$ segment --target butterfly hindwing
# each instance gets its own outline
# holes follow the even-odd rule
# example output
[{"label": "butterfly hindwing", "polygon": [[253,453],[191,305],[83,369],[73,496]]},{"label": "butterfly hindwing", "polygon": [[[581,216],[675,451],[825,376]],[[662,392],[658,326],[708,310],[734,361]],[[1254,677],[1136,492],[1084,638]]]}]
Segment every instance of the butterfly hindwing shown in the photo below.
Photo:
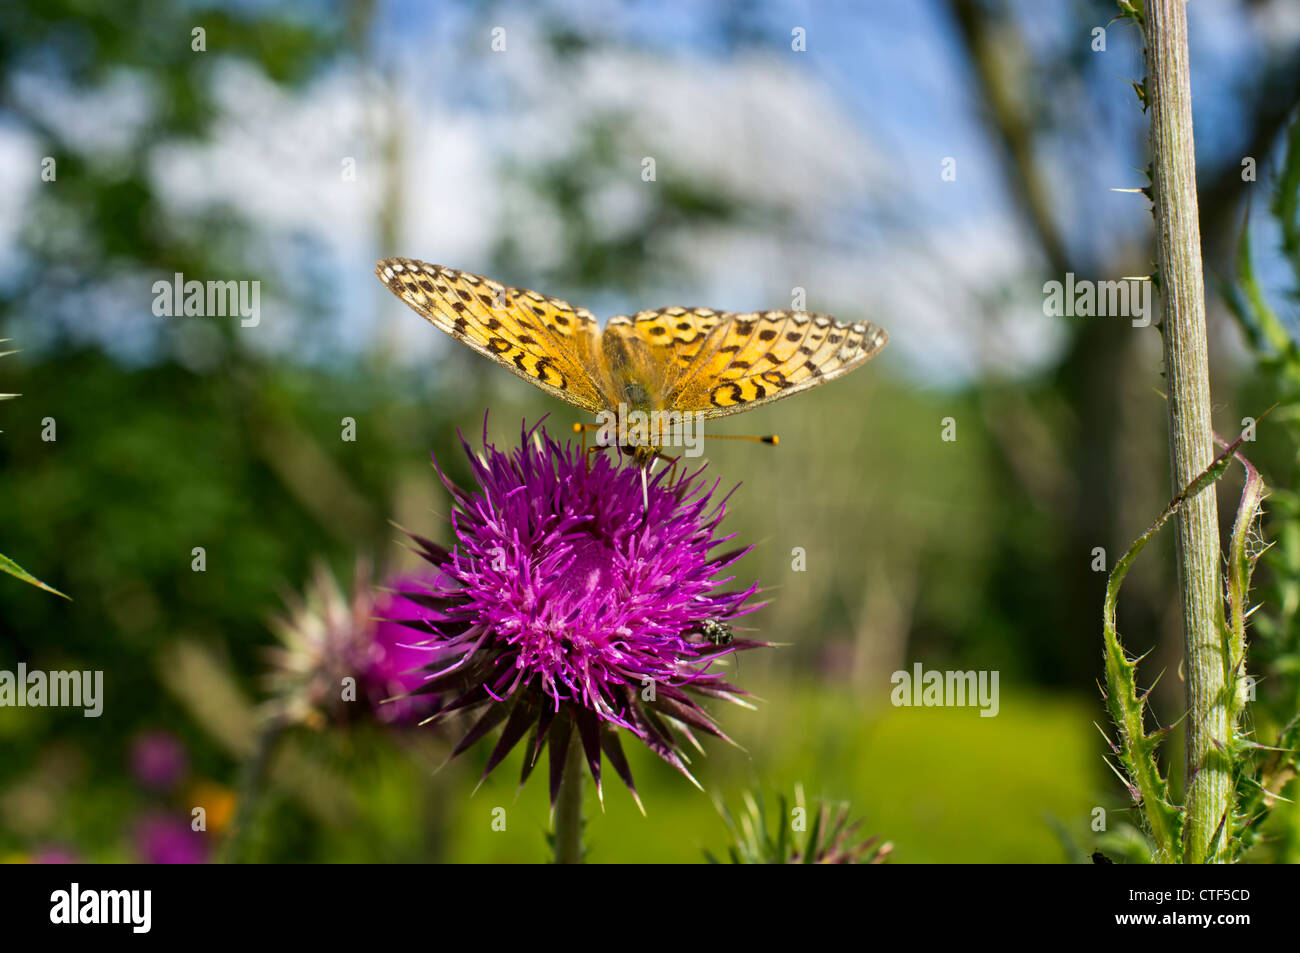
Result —
[{"label": "butterfly hindwing", "polygon": [[594,413],[608,406],[597,364],[599,325],[588,311],[526,289],[511,288],[483,277],[411,259],[392,258],[379,261],[375,272],[389,289],[428,321],[480,353],[551,394]]},{"label": "butterfly hindwing", "polygon": [[670,391],[673,383],[692,362],[706,342],[711,331],[722,319],[722,313],[702,308],[672,307],[637,313],[634,317],[618,316],[609,321],[602,344],[608,375],[617,388],[629,379],[644,383],[651,400],[657,403]]},{"label": "butterfly hindwing", "polygon": [[739,314],[724,313],[686,362],[679,358],[680,372],[668,381],[662,396],[664,407],[700,413],[706,418],[735,413],[799,393],[853,370],[874,356],[888,342],[885,330],[869,323],[845,324],[823,314],[788,311],[771,311]]}]

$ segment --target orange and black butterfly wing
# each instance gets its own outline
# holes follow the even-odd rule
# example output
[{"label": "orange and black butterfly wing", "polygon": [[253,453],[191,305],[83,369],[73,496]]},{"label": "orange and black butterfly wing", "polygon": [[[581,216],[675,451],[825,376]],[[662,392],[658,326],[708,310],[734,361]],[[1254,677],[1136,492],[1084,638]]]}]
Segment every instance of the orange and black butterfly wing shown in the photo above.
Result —
[{"label": "orange and black butterfly wing", "polygon": [[598,358],[599,325],[587,309],[575,308],[563,301],[525,289],[508,287],[484,277],[411,259],[391,258],[378,262],[375,273],[390,290],[424,318],[458,340],[550,394],[595,414],[609,406]]},{"label": "orange and black butterfly wing", "polygon": [[699,413],[705,418],[733,414],[811,389],[861,366],[883,348],[889,339],[884,329],[869,323],[847,324],[821,314],[787,311],[772,311],[741,314],[674,308],[638,314],[628,329],[654,353],[662,375],[656,383],[657,407]]}]

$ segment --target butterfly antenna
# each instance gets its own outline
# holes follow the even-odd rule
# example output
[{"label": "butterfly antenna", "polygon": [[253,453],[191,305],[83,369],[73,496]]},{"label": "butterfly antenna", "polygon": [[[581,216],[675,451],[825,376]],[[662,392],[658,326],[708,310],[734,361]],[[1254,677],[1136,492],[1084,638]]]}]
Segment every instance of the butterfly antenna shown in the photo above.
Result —
[{"label": "butterfly antenna", "polygon": [[704,434],[705,439],[736,440],[758,442],[775,446],[779,444],[779,436],[775,434],[763,435],[734,435],[712,434]]}]

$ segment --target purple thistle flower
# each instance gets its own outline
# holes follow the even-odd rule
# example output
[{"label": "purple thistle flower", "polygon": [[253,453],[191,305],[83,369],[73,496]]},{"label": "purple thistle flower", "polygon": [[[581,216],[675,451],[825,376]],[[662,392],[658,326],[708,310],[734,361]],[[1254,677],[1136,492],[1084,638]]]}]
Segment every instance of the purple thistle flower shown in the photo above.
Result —
[{"label": "purple thistle flower", "polygon": [[632,734],[693,782],[681,746],[698,731],[729,741],[698,698],[738,701],[743,694],[709,666],[720,656],[769,644],[732,637],[731,621],[760,607],[750,602],[758,587],[722,590],[735,577],[719,575],[749,549],[712,554],[733,537],[715,535],[725,508],[697,472],[670,479],[666,469],[648,480],[644,470],[614,465],[606,455],[588,457],[573,445],[562,447],[539,427],[524,432],[521,448],[507,454],[484,442],[486,453],[477,456],[462,439],[478,488],[466,492],[437,469],[456,506],[451,520],[456,544],[450,550],[411,533],[420,554],[440,571],[424,591],[407,596],[427,612],[424,618],[397,620],[422,634],[415,642],[436,651],[420,691],[443,693],[443,702],[431,722],[458,711],[482,710],[452,754],[458,755],[504,722],[502,732],[488,759],[483,778],[528,734],[520,784],[528,778],[544,746],[550,744],[550,793],[554,804],[572,733],[576,732],[599,793],[602,751],[639,803],[617,730]]},{"label": "purple thistle flower", "polygon": [[380,721],[397,726],[414,725],[430,715],[435,709],[437,700],[426,695],[412,695],[425,681],[424,667],[432,654],[430,648],[413,645],[409,629],[403,623],[392,621],[394,615],[409,620],[423,619],[431,614],[411,599],[411,594],[417,595],[424,590],[427,579],[417,576],[398,579],[389,584],[390,591],[381,593],[375,598],[374,610],[378,620],[375,626],[371,645],[369,664],[364,677],[368,696],[375,714]]},{"label": "purple thistle flower", "polygon": [[344,690],[345,679],[351,679],[355,690],[368,666],[374,622],[371,570],[365,562],[357,561],[351,593],[345,592],[323,562],[316,564],[313,580],[302,595],[286,594],[287,613],[270,621],[281,643],[267,652],[270,667],[265,680],[273,696],[267,713],[273,718],[319,728],[328,723],[344,723],[353,715]]},{"label": "purple thistle flower", "polygon": [[[281,643],[269,651],[270,669],[266,680],[273,697],[267,714],[285,721],[318,727],[349,722],[365,713],[393,725],[415,723],[432,711],[437,700],[424,698],[392,700],[420,686],[423,676],[409,674],[427,663],[432,650],[409,645],[409,633],[399,625],[378,618],[396,611],[415,621],[427,613],[400,591],[375,593],[368,564],[358,561],[351,592],[344,591],[323,563],[317,565],[314,579],[302,596],[288,595],[288,614],[271,621]],[[419,577],[398,580],[392,588],[401,590],[419,586]]]},{"label": "purple thistle flower", "polygon": [[146,816],[137,825],[135,833],[135,846],[141,862],[151,864],[202,864],[208,861],[208,845],[203,834],[193,831],[187,818],[153,814]]},{"label": "purple thistle flower", "polygon": [[188,769],[188,759],[184,748],[179,740],[169,733],[162,731],[150,731],[138,735],[133,741],[130,748],[130,761],[132,772],[137,780],[145,787],[151,790],[164,791],[171,789],[182,780]]}]

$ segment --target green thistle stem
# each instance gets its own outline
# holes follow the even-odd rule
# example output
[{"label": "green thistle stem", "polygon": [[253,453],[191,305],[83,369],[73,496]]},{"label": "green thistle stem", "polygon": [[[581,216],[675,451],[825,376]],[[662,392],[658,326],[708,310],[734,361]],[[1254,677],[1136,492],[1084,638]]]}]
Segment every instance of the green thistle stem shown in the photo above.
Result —
[{"label": "green thistle stem", "polygon": [[286,720],[280,716],[266,721],[258,737],[253,755],[245,765],[236,802],[236,812],[225,841],[221,859],[225,863],[240,863],[247,844],[247,836],[256,812],[256,807],[265,789],[271,759],[278,742],[287,726]]},{"label": "green thistle stem", "polygon": [[[1195,173],[1185,0],[1147,0],[1144,12],[1158,267],[1161,279],[1172,476],[1175,490],[1190,483],[1214,458],[1202,263]],[[1186,775],[1184,846],[1186,864],[1221,861],[1224,839],[1216,834],[1228,815],[1232,782],[1230,710],[1234,689],[1226,675],[1233,669],[1224,616],[1220,542],[1215,495],[1210,489],[1190,496],[1175,518],[1184,636],[1184,665],[1188,710],[1184,723]]]},{"label": "green thistle stem", "polygon": [[582,747],[577,738],[573,738],[570,744],[554,811],[554,856],[556,864],[576,864],[582,862],[584,853],[582,839],[584,822],[582,810],[583,806],[585,767]]}]

